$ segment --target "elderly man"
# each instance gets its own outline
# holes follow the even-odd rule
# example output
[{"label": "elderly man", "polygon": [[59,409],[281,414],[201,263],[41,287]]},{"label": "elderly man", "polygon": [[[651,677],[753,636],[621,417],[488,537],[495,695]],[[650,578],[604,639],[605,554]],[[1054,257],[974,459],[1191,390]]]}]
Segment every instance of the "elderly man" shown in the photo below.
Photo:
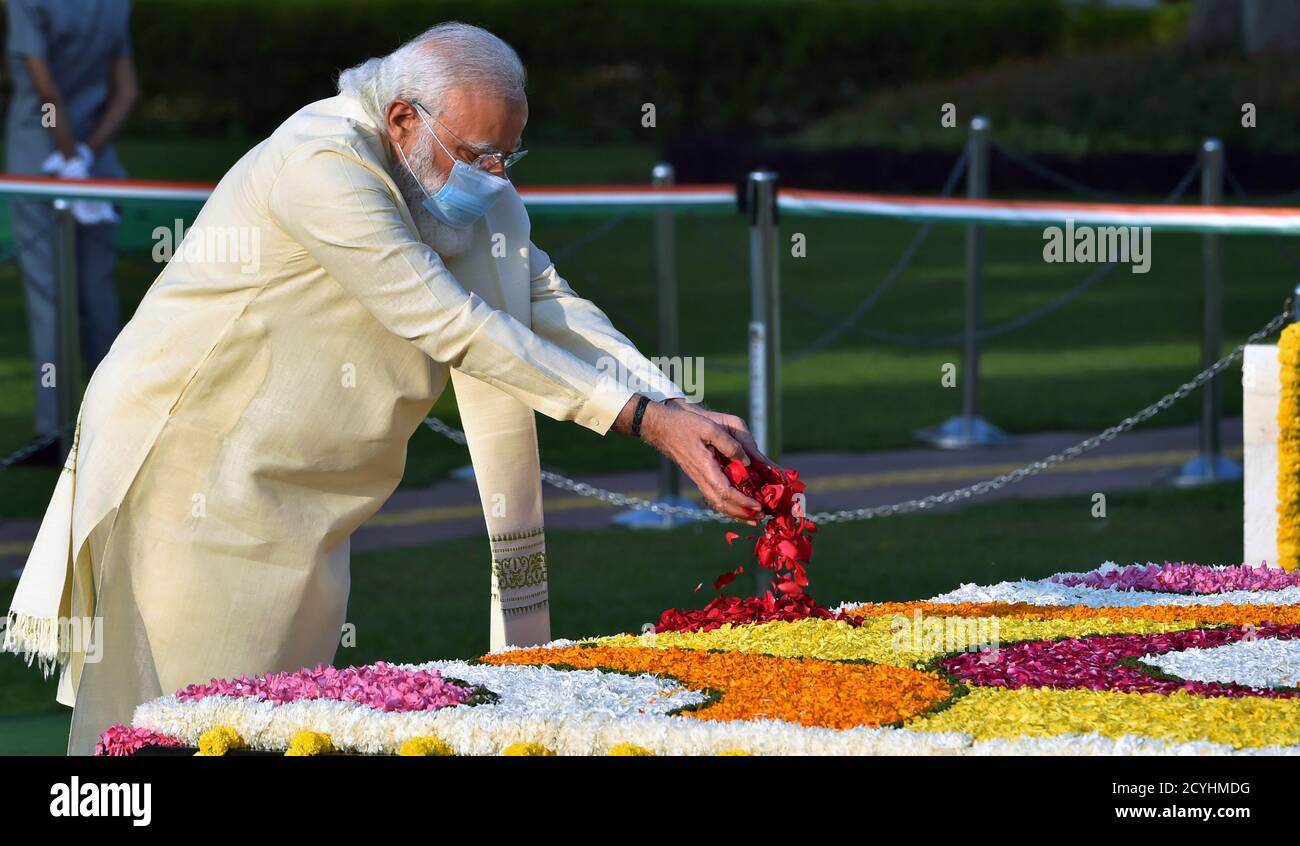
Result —
[{"label": "elderly man", "polygon": [[[512,48],[486,31],[460,24],[436,26],[391,54],[342,73],[338,96],[305,106],[225,175],[190,230],[191,245],[177,250],[96,372],[85,394],[75,452],[68,461],[12,603],[4,646],[62,671],[57,701],[75,706],[68,752],[86,754],[107,725],[129,719],[137,703],[210,678],[280,671],[332,661],[345,617],[349,583],[349,535],[382,505],[402,476],[407,442],[449,380],[453,383],[476,471],[491,543],[492,648],[548,640],[547,577],[534,411],[591,429],[638,435],[680,464],[713,508],[751,523],[759,506],[727,484],[712,451],[746,462],[756,449],[741,420],[689,407],[593,304],[577,296],[529,236],[529,217],[507,177],[527,119],[524,70]],[[610,378],[605,360],[617,360],[641,382],[664,386],[639,392]],[[258,255],[223,248],[213,232],[257,247]]]}]

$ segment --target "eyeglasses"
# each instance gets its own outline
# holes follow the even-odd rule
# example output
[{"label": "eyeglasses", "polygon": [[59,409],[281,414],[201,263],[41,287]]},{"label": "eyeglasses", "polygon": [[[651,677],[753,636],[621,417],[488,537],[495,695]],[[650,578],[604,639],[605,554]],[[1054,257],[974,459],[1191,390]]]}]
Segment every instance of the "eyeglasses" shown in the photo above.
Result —
[{"label": "eyeglasses", "polygon": [[[467,163],[487,171],[504,170],[509,168],[515,164],[527,154],[528,150],[521,147],[511,152],[503,152],[491,150],[478,154],[474,160]],[[473,150],[473,146],[457,135],[418,102],[411,101],[412,105],[421,110],[446,131],[464,147]]]}]

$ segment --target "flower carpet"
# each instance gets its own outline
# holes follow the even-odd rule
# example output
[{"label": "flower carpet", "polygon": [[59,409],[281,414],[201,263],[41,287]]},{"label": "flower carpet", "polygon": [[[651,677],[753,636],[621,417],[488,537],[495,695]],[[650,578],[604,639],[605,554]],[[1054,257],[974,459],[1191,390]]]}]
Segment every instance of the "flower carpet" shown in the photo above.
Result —
[{"label": "flower carpet", "polygon": [[[924,601],[819,606],[805,594],[716,599],[700,612],[666,611],[654,631],[570,640],[492,653],[475,660],[308,670],[198,684],[137,707],[130,726],[112,726],[103,735],[98,754],[123,755],[170,746],[213,756],[243,750],[299,755],[335,753],[423,755],[1018,754],[1300,754],[1300,574],[1265,568],[1176,564],[1119,567],[1109,563],[1095,571],[984,586],[968,585]],[[805,582],[802,569],[786,567],[785,582]]]}]

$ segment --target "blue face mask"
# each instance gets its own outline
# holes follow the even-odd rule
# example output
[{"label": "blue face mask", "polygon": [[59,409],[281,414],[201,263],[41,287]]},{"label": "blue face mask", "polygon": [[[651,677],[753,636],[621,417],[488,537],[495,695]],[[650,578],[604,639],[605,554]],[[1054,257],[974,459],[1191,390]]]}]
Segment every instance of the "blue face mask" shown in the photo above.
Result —
[{"label": "blue face mask", "polygon": [[468,165],[454,156],[438,138],[421,115],[421,122],[454,163],[446,183],[434,195],[430,196],[419,178],[410,167],[400,146],[395,145],[407,168],[415,177],[426,197],[422,205],[436,219],[452,228],[463,229],[469,227],[486,213],[499,198],[500,194],[509,186],[510,182],[479,167]]}]

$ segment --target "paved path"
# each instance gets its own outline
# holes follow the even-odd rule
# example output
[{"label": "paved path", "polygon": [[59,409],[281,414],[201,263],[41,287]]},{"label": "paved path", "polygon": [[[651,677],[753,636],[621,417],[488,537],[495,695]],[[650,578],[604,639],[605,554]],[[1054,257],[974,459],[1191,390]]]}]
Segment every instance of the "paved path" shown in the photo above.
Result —
[{"label": "paved path", "polygon": [[[797,468],[808,483],[808,505],[810,512],[887,504],[961,487],[1017,468],[1083,440],[1091,432],[1066,432],[1025,435],[1012,445],[973,451],[948,452],[922,448],[865,453],[809,453],[786,456],[786,465]],[[981,498],[1062,496],[1166,485],[1173,472],[1194,455],[1198,444],[1196,426],[1144,430],[1128,434],[1076,460]],[[402,489],[352,538],[354,552],[420,545],[458,537],[481,536],[485,532],[476,488],[472,481],[447,481],[422,489]],[[547,529],[607,528],[617,511],[601,502],[544,486]],[[21,566],[38,524],[30,521],[6,521],[0,528],[0,571],[13,572]],[[656,474],[652,472],[582,475],[579,480],[628,494],[650,498],[655,494]],[[1229,418],[1222,427],[1226,453],[1240,460],[1241,420]]]}]

